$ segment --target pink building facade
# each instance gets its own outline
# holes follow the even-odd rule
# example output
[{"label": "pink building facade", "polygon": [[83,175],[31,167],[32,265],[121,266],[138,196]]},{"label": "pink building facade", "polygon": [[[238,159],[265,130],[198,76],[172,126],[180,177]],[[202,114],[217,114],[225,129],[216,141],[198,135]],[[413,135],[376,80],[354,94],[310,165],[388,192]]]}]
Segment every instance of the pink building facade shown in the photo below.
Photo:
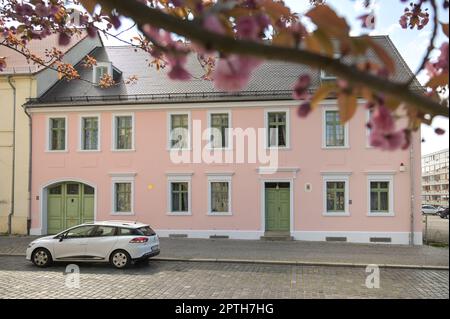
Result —
[{"label": "pink building facade", "polygon": [[[414,135],[410,150],[385,152],[369,147],[367,125],[370,115],[362,99],[355,117],[345,125],[340,125],[336,99],[326,100],[304,120],[297,116],[298,101],[291,100],[292,85],[301,73],[310,72],[315,86],[320,86],[321,74],[302,67],[276,63],[260,68],[246,91],[235,96],[213,91],[211,84],[200,80],[180,83],[169,81],[164,73],[146,69],[145,56],[131,48],[100,48],[94,53],[99,65],[92,71],[80,69],[81,76],[95,81],[102,71],[118,78],[141,72],[137,86],[121,85],[105,91],[82,81],[59,83],[39,99],[27,104],[32,120],[32,169],[31,234],[39,235],[57,232],[73,225],[94,220],[136,220],[148,223],[163,237],[254,239],[276,236],[308,241],[342,241],[362,243],[423,244],[420,205],[420,135]],[[373,39],[391,50],[398,67],[398,77],[408,78],[411,73],[387,37]],[[258,152],[272,155],[269,161]],[[217,155],[215,162],[208,155]]]},{"label": "pink building facade", "polygon": [[[235,102],[198,104],[145,105],[124,105],[107,107],[71,108],[42,108],[32,110],[33,127],[32,234],[47,234],[47,198],[49,187],[62,182],[78,182],[94,187],[94,220],[124,219],[148,222],[162,236],[178,235],[199,238],[208,238],[212,236],[226,236],[237,239],[258,239],[266,233],[267,209],[266,188],[269,183],[282,183],[288,189],[289,203],[289,233],[295,240],[345,240],[351,242],[388,242],[396,244],[408,244],[413,229],[415,244],[421,244],[420,196],[410,197],[420,190],[420,178],[412,180],[410,176],[420,177],[420,139],[415,135],[412,151],[383,152],[368,146],[366,128],[367,112],[362,104],[355,117],[345,126],[345,146],[328,148],[325,144],[325,114],[327,110],[336,110],[335,101],[329,100],[305,120],[296,117],[296,103],[292,101]],[[277,169],[269,172],[264,169],[267,163],[246,163],[218,164],[194,163],[176,164],[170,157],[168,125],[172,114],[187,114],[190,129],[193,121],[198,120],[205,129],[212,111],[229,114],[230,128],[266,128],[265,121],[269,112],[285,112],[287,119],[286,135],[289,143],[279,149]],[[114,144],[115,119],[119,116],[131,116],[132,146],[130,150],[117,150]],[[81,150],[81,124],[84,117],[98,119],[98,150]],[[226,212],[211,212],[211,181],[226,181],[228,185],[228,208]],[[388,182],[388,210],[384,212],[371,212],[371,181]],[[327,211],[327,181],[344,182],[344,211]],[[49,122],[57,117],[65,120],[65,149],[55,151],[49,150]],[[178,213],[171,208],[171,182],[187,182],[188,190],[186,208]],[[131,203],[129,211],[121,212],[115,209],[115,183],[131,183]],[[192,146],[183,152],[192,156],[195,151]],[[208,141],[203,140],[201,146],[206,149]],[[231,152],[231,150],[214,150],[221,153]],[[411,206],[415,214],[412,221]]]}]

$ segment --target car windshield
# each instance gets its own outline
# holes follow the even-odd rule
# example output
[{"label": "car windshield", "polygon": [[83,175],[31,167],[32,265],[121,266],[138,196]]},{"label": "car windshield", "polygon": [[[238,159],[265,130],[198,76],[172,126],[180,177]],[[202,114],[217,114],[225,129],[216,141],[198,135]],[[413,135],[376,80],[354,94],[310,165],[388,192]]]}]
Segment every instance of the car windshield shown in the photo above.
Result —
[{"label": "car windshield", "polygon": [[156,235],[156,234],[153,229],[148,226],[144,226],[146,227],[141,227],[137,229],[144,235],[147,236],[152,236]]}]

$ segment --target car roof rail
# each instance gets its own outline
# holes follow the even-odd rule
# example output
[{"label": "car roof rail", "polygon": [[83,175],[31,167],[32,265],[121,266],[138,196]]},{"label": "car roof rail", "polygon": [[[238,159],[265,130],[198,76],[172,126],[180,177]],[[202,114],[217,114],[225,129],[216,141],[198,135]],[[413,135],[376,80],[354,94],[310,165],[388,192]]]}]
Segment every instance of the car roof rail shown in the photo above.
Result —
[{"label": "car roof rail", "polygon": [[137,220],[133,221],[127,220],[108,220],[104,221],[97,221],[99,222],[103,222],[118,223],[124,223],[133,224],[137,224],[138,222]]}]

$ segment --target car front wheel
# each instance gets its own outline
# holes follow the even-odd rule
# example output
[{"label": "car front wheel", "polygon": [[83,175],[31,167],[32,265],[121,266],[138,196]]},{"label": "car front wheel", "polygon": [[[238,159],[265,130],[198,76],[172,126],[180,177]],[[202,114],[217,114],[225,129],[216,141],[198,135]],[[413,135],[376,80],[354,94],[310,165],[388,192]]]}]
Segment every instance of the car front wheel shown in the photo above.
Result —
[{"label": "car front wheel", "polygon": [[37,266],[42,268],[47,267],[51,265],[53,261],[50,253],[47,249],[43,248],[38,248],[33,252],[32,256],[32,260],[33,264]]},{"label": "car front wheel", "polygon": [[129,254],[126,251],[122,250],[116,250],[111,254],[110,259],[110,263],[115,267],[119,269],[122,269],[128,267],[131,263],[131,258]]}]

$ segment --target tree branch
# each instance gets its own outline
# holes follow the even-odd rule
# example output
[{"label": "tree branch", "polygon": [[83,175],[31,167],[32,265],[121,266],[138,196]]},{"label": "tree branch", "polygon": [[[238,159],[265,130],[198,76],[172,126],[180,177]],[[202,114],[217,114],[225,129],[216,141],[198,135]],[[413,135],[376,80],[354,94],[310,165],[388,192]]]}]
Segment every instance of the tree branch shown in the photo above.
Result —
[{"label": "tree branch", "polygon": [[430,1],[433,11],[434,16],[433,17],[433,29],[431,38],[428,46],[427,51],[420,66],[417,70],[414,77],[413,77],[409,80],[408,85],[411,84],[418,75],[425,67],[430,57],[431,53],[435,47],[434,46],[434,42],[437,36],[438,28],[439,24],[438,17],[438,8],[435,0],[430,0]]},{"label": "tree branch", "polygon": [[115,9],[123,15],[130,17],[139,25],[148,24],[172,32],[203,45],[209,49],[214,49],[220,52],[254,56],[270,60],[278,60],[308,65],[315,68],[323,69],[353,83],[362,83],[373,90],[395,97],[409,105],[414,106],[422,112],[432,116],[441,115],[447,117],[449,108],[407,87],[402,83],[393,82],[359,70],[355,67],[346,65],[337,60],[307,51],[303,50],[241,40],[207,31],[197,21],[183,20],[163,12],[159,9],[151,8],[137,1],[109,0],[98,0],[100,4],[106,8]]}]

